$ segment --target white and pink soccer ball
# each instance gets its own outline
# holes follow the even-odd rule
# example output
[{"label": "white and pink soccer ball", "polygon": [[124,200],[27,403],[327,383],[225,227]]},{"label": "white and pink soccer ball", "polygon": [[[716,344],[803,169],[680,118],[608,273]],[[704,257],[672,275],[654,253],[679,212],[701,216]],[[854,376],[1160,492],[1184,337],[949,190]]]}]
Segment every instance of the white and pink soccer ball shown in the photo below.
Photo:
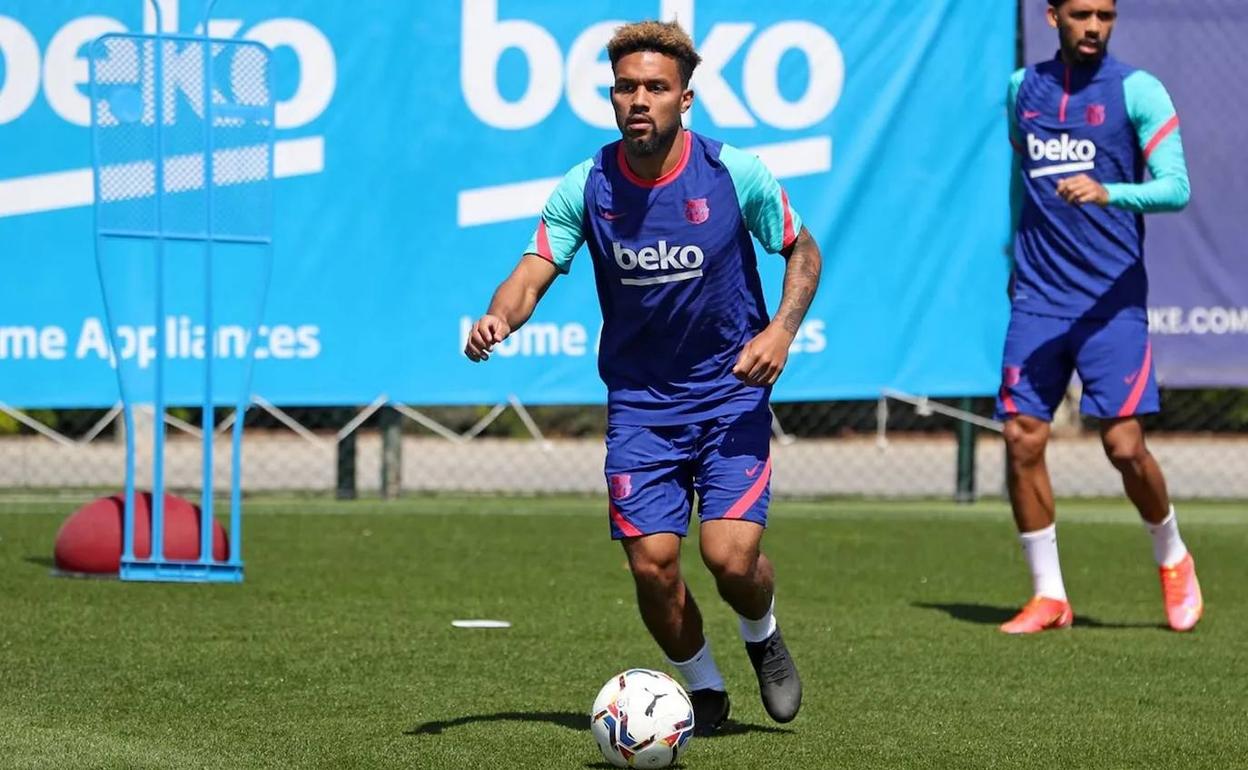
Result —
[{"label": "white and pink soccer ball", "polygon": [[645,669],[630,669],[611,678],[601,689],[594,701],[591,712],[591,730],[606,761],[619,768],[667,768],[686,752],[694,727],[694,717],[692,705],[684,689],[673,679],[664,673]]}]

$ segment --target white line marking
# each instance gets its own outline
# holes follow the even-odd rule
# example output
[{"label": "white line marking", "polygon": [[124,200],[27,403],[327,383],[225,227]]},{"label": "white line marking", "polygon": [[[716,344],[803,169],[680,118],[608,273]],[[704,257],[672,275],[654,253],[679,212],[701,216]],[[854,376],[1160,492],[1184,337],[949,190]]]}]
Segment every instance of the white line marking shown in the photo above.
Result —
[{"label": "white line marking", "polygon": [[461,228],[538,216],[549,197],[561,181],[561,176],[460,191],[458,195],[457,224]]},{"label": "white line marking", "polygon": [[451,625],[458,628],[497,629],[511,628],[510,621],[486,619],[457,619],[452,621]]},{"label": "white line marking", "polygon": [[274,178],[284,178],[322,173],[325,164],[323,135],[303,138],[279,141],[274,143]]},{"label": "white line marking", "polygon": [[[139,161],[105,166],[100,169],[100,188],[102,199],[106,202],[138,199],[152,196],[155,186],[155,161]],[[213,186],[227,186],[259,181],[267,176],[268,148],[264,144],[213,151]],[[168,157],[164,169],[164,186],[166,194],[204,189],[203,155],[197,154],[185,154]]]},{"label": "white line marking", "polygon": [[90,205],[93,199],[92,169],[79,169],[0,181],[0,217],[20,215]]},{"label": "white line marking", "polygon": [[833,144],[831,136],[824,136],[752,147],[744,150],[758,156],[778,179],[791,178],[831,171],[833,158]]},{"label": "white line marking", "polygon": [[[93,203],[92,170],[87,168],[0,180],[0,218],[87,206]],[[275,142],[274,147],[274,178],[283,178],[320,173],[324,168],[324,138],[319,136]],[[149,161],[105,168],[101,183],[107,185],[110,171],[116,172],[131,167],[130,172],[139,172],[137,182],[143,178],[141,166],[148,167],[147,194],[153,189]],[[216,153],[217,158],[227,156],[220,161],[214,161],[214,169],[230,168],[229,162],[241,159],[230,155],[247,151],[243,148],[239,150],[223,150]],[[177,156],[170,159],[170,171],[180,163],[185,165],[195,158],[194,165],[198,164],[197,156]],[[217,170],[214,175],[219,180],[232,178],[233,174]],[[171,174],[168,190],[186,189],[185,183],[174,188]],[[202,184],[202,170],[200,170],[198,184]]]}]

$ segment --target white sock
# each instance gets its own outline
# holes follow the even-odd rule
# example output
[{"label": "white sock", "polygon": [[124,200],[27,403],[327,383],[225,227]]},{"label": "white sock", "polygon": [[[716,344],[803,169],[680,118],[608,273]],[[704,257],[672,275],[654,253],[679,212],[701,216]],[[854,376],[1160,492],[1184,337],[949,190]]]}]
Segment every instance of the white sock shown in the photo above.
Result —
[{"label": "white sock", "polygon": [[738,614],[740,625],[740,633],[743,640],[748,643],[754,643],[763,641],[770,637],[775,631],[777,626],[774,615],[774,608],[775,600],[774,596],[764,616],[756,620],[752,620]]},{"label": "white sock", "polygon": [[1187,555],[1188,551],[1180,535],[1174,508],[1171,505],[1168,516],[1161,522],[1156,524],[1145,522],[1146,527],[1152,537],[1154,557],[1158,566],[1173,566],[1183,559]]},{"label": "white sock", "polygon": [[1058,552],[1055,523],[1041,530],[1018,534],[1023,548],[1025,558],[1031,571],[1035,595],[1066,601],[1067,596],[1062,577]]},{"label": "white sock", "polygon": [[701,649],[691,658],[685,662],[669,661],[677,670],[685,681],[689,691],[708,689],[726,691],[724,680],[713,658],[708,639]]}]

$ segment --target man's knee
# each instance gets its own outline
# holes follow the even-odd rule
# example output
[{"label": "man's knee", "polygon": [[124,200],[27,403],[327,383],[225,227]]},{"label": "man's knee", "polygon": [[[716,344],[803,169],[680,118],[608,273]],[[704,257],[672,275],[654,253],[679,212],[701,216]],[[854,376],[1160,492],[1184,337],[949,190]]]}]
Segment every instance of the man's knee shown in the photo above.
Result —
[{"label": "man's knee", "polygon": [[1130,471],[1138,467],[1148,455],[1148,451],[1143,441],[1127,440],[1121,441],[1105,442],[1104,447],[1106,455],[1115,468],[1122,472]]},{"label": "man's knee", "polygon": [[703,523],[701,530],[701,554],[704,564],[721,585],[727,582],[746,581],[754,579],[761,553],[760,547],[763,530],[757,523],[739,520],[717,519]]},{"label": "man's knee", "polygon": [[1029,466],[1037,464],[1043,460],[1048,436],[1048,425],[1038,420],[1022,418],[1014,418],[1007,421],[1003,429],[1003,434],[1007,448],[1007,453],[1011,463],[1020,466]]},{"label": "man's knee", "polygon": [[1107,457],[1114,467],[1123,472],[1127,472],[1139,467],[1147,458],[1149,454],[1145,443],[1143,430],[1137,420],[1125,420],[1105,425],[1102,430],[1102,444]]},{"label": "man's knee", "polygon": [[703,555],[704,562],[718,582],[739,582],[751,580],[755,573],[760,552],[755,548],[739,548],[721,548],[710,550],[704,550]]},{"label": "man's knee", "polygon": [[630,555],[629,564],[635,581],[639,588],[655,591],[668,591],[675,587],[681,579],[678,557],[672,557],[665,554],[637,553]]}]

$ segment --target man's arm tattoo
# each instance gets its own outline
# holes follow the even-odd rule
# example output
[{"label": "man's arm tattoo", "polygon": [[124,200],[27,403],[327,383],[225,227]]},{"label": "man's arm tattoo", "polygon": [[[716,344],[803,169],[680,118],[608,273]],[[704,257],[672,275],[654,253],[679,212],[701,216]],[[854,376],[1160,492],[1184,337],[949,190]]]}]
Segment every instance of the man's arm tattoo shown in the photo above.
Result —
[{"label": "man's arm tattoo", "polygon": [[786,267],[782,298],[776,316],[784,328],[790,332],[796,334],[815,296],[821,272],[821,256],[818,247],[804,228],[796,240]]}]

